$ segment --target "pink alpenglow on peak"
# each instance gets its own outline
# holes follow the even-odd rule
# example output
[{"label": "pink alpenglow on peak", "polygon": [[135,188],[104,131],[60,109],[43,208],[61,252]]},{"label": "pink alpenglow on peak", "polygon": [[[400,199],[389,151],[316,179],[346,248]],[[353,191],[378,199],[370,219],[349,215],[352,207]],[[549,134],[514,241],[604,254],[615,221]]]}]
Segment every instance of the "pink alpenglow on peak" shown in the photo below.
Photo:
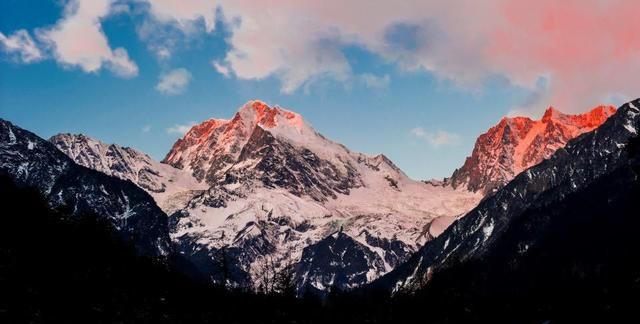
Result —
[{"label": "pink alpenglow on peak", "polygon": [[221,174],[238,160],[243,149],[252,137],[259,136],[257,130],[265,131],[273,136],[301,146],[320,148],[327,146],[327,143],[332,143],[321,136],[296,113],[276,106],[272,107],[259,100],[252,100],[241,106],[231,119],[210,119],[191,128],[184,136],[176,142],[163,161],[175,167],[189,171],[197,178],[201,180],[213,171]]},{"label": "pink alpenglow on peak", "polygon": [[582,114],[572,115],[564,114],[553,107],[549,107],[545,112],[542,118],[542,122],[548,122],[554,120],[566,124],[573,125],[581,129],[586,129],[589,131],[599,126],[617,111],[613,106],[600,105],[594,108],[590,111]]},{"label": "pink alpenglow on peak", "polygon": [[593,131],[617,111],[613,106],[600,105],[583,114],[571,115],[565,114],[552,107],[548,108],[540,120],[533,120],[527,117],[502,118],[500,122],[478,138],[471,156],[467,158],[463,166],[455,171],[449,181],[455,188],[463,187],[475,192],[489,193],[503,186],[521,172],[533,166],[550,157],[556,150],[565,146],[568,141],[586,132]]},{"label": "pink alpenglow on peak", "polygon": [[245,120],[254,120],[259,125],[266,128],[274,128],[279,126],[292,127],[301,130],[304,125],[304,121],[300,115],[291,111],[276,106],[272,108],[262,101],[258,100],[252,100],[243,106],[235,116],[241,116]]}]

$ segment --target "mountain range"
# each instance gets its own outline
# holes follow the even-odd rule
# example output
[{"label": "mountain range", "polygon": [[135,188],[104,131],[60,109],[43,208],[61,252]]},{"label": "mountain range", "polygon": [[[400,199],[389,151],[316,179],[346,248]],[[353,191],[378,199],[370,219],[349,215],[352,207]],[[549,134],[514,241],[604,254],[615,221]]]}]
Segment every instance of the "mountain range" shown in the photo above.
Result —
[{"label": "mountain range", "polygon": [[[442,182],[416,181],[408,177],[383,154],[372,156],[355,152],[319,134],[297,113],[255,100],[244,104],[230,120],[210,119],[192,127],[171,149],[161,163],[134,149],[101,142],[84,135],[58,134],[46,141],[3,120],[0,137],[0,169],[22,185],[38,187],[54,206],[72,206],[74,211],[103,215],[145,254],[164,255],[175,252],[189,261],[202,279],[229,287],[267,290],[277,276],[287,272],[292,276],[299,294],[322,293],[332,289],[349,290],[376,280],[374,285],[395,293],[423,284],[435,270],[446,269],[448,262],[480,257],[518,214],[534,205],[542,194],[555,189],[554,200],[581,188],[609,170],[617,161],[614,157],[635,130],[635,107],[632,102],[617,111],[611,106],[600,106],[582,115],[566,115],[550,107],[540,121],[524,117],[505,118],[478,139],[471,155],[451,177]],[[534,243],[522,241],[518,246],[522,249]]]},{"label": "mountain range", "polygon": [[[635,187],[638,179],[637,169],[637,130],[640,126],[640,102],[636,100],[621,106],[615,114],[596,129],[571,140],[547,159],[521,173],[505,186],[483,201],[463,218],[459,219],[437,238],[426,245],[407,262],[400,266],[376,283],[392,293],[420,288],[427,284],[434,274],[463,263],[485,260],[495,256],[514,267],[532,251],[539,253],[542,245],[546,248],[543,253],[553,254],[555,249],[564,251],[567,241],[556,247],[544,246],[547,238],[560,235],[577,236],[569,226],[573,224],[577,228],[584,226],[585,222],[594,222],[593,228],[597,228],[597,222],[610,223],[609,217],[619,217],[615,213],[609,214],[602,210],[619,210],[624,215],[633,210],[622,205],[614,207],[616,200],[626,201],[625,185]],[[611,197],[592,203],[598,207],[591,211],[585,208],[591,201],[576,201],[575,195],[589,196],[593,192],[601,192],[602,198]],[[571,260],[587,251],[575,251],[557,257]],[[598,240],[599,233],[591,231],[594,240]],[[628,249],[628,246],[619,246],[615,249]],[[611,188],[610,192],[602,191],[604,187]],[[621,185],[619,189],[612,189],[617,184]],[[551,206],[557,206],[558,210],[554,210]],[[609,242],[600,243],[606,246]]]}]

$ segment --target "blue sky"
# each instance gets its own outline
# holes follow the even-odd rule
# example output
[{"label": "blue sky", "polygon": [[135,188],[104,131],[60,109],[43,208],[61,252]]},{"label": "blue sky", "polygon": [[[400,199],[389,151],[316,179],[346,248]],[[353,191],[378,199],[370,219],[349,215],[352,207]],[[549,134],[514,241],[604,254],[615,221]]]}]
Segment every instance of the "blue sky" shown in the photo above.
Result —
[{"label": "blue sky", "polygon": [[[404,23],[408,18],[402,17],[383,26],[379,42],[375,35],[361,35],[358,41],[351,41],[344,30],[314,39],[317,30],[290,33],[297,57],[285,52],[290,47],[277,41],[290,39],[277,30],[257,29],[268,39],[251,48],[245,40],[256,36],[243,29],[252,18],[250,9],[234,8],[225,13],[223,4],[213,11],[196,11],[206,7],[201,0],[189,11],[166,10],[141,0],[102,0],[87,4],[86,0],[71,1],[3,0],[0,4],[0,50],[0,116],[45,138],[60,132],[83,133],[103,141],[137,148],[160,160],[180,135],[169,130],[177,125],[186,125],[213,117],[228,118],[247,100],[259,99],[297,111],[322,134],[355,150],[371,154],[384,153],[410,176],[417,179],[448,177],[471,152],[475,139],[503,116],[532,103],[537,107],[530,113],[536,115],[545,108],[548,101],[546,80],[535,77],[531,87],[511,75],[482,71],[482,81],[452,78],[454,71],[472,71],[476,68],[460,70],[448,60],[439,59],[446,68],[431,67],[421,52],[441,43],[425,45],[418,34],[423,26]],[[96,32],[108,42],[95,68],[62,50],[62,41],[71,42],[73,51],[95,38],[95,34],[81,35],[62,29],[59,37],[46,31],[78,17],[81,7],[90,14],[100,10],[89,7],[100,1],[108,3],[105,11],[93,18],[100,28]],[[177,69],[188,74],[183,86],[173,84],[172,91],[158,91],[159,80]],[[119,68],[115,62],[117,48],[123,49],[135,68],[125,62]],[[27,42],[11,43],[22,29],[34,45],[31,49]],[[445,25],[427,32],[428,42],[441,40],[439,32]],[[287,54],[285,61],[273,56],[279,53]],[[337,22],[326,28],[333,31],[341,25]],[[170,53],[162,58],[159,47]],[[215,25],[208,23],[208,17],[214,17]],[[213,61],[224,67],[216,70]],[[282,13],[272,11],[275,18]]]}]

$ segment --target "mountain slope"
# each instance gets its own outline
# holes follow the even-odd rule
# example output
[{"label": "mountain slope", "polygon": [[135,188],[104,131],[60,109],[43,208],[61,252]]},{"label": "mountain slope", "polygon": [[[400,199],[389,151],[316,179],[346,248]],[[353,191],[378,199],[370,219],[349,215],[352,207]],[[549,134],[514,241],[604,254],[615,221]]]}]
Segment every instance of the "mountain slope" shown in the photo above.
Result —
[{"label": "mountain slope", "polygon": [[[316,243],[339,231],[383,261],[365,280],[371,280],[392,269],[425,242],[440,234],[443,228],[475,205],[482,196],[467,191],[430,185],[410,179],[384,155],[370,156],[353,152],[319,134],[296,113],[277,107],[270,107],[259,100],[244,104],[231,120],[211,119],[194,127],[177,141],[163,162],[184,170],[212,186],[206,192],[190,200],[185,208],[171,216],[172,237],[184,254],[193,256],[204,269],[219,269],[221,250],[229,252],[235,269],[242,269],[244,273],[235,273],[236,278],[250,278],[252,282],[243,281],[236,284],[252,285],[260,276],[257,265],[267,256],[277,268],[299,260],[303,253],[314,254],[310,249],[322,247]],[[298,282],[319,286],[337,274],[327,264],[308,260],[309,264],[299,264]],[[320,277],[302,277],[307,271]],[[428,226],[435,220],[439,226]]]},{"label": "mountain slope", "polygon": [[615,112],[615,108],[610,106],[599,106],[586,113],[577,115],[566,115],[551,107],[547,109],[541,120],[532,120],[526,117],[503,118],[500,122],[478,138],[471,156],[467,158],[463,166],[455,171],[448,181],[455,188],[461,187],[486,194],[499,189],[520,173],[548,158],[557,150],[565,146],[567,142],[583,133],[588,132],[598,127]]},{"label": "mountain slope", "polygon": [[[492,251],[494,245],[510,227],[515,226],[524,213],[533,208],[537,208],[560,202],[569,195],[584,189],[602,177],[627,167],[629,163],[628,150],[625,149],[631,139],[637,136],[637,130],[640,125],[640,100],[635,100],[620,107],[616,114],[595,130],[570,141],[565,148],[560,149],[548,159],[520,174],[506,186],[482,202],[474,209],[447,229],[441,236],[427,244],[406,263],[399,267],[374,285],[392,291],[414,288],[429,280],[433,273],[447,268],[456,263],[481,259]],[[519,240],[517,247],[524,253],[537,243],[537,236],[526,235]],[[532,223],[527,230],[532,234],[544,227],[546,223]]]},{"label": "mountain slope", "polygon": [[166,216],[149,195],[133,184],[78,165],[50,143],[29,132],[18,127],[0,118],[0,172],[9,176],[19,185],[35,187],[47,198],[52,206],[68,208],[73,215],[95,214],[106,218],[118,231],[126,239],[133,242],[140,252],[150,255],[166,255],[170,249]]},{"label": "mountain slope", "polygon": [[397,298],[393,312],[398,315],[394,319],[401,322],[415,310],[426,304],[430,320],[437,322],[448,317],[495,318],[495,314],[516,318],[541,318],[583,316],[612,314],[635,313],[636,304],[633,298],[640,290],[640,251],[636,248],[640,243],[640,237],[636,234],[640,221],[637,216],[640,205],[640,140],[636,137],[628,144],[629,162],[583,188],[549,204],[533,206],[516,218],[481,258],[455,264],[443,271],[435,272],[425,287],[410,295]]},{"label": "mountain slope", "polygon": [[49,141],[78,164],[124,180],[128,180],[134,183],[149,193],[160,207],[168,213],[174,212],[177,208],[181,208],[180,202],[185,199],[184,196],[189,197],[208,187],[193,178],[190,174],[165,164],[155,161],[145,154],[134,149],[113,144],[107,144],[97,140],[81,134],[59,134],[51,137]]}]

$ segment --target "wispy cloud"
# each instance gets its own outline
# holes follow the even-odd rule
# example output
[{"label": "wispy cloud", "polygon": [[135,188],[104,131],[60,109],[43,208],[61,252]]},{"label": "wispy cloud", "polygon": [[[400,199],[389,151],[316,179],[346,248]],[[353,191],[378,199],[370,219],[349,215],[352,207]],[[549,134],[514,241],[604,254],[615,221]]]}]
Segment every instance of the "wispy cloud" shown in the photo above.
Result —
[{"label": "wispy cloud", "polygon": [[458,134],[442,130],[432,131],[424,130],[426,129],[419,127],[411,129],[410,133],[415,137],[424,141],[431,146],[437,148],[442,146],[455,145],[460,142],[460,137]]},{"label": "wispy cloud", "polygon": [[196,125],[196,122],[192,121],[186,124],[177,124],[173,126],[166,129],[167,133],[170,134],[184,135],[187,132],[194,126]]},{"label": "wispy cloud", "polygon": [[386,74],[382,76],[377,76],[373,74],[367,73],[360,75],[360,79],[367,88],[377,89],[381,89],[386,88],[389,86],[390,82],[390,75]]},{"label": "wispy cloud", "polygon": [[218,61],[212,61],[212,65],[214,69],[225,77],[230,77],[231,72],[229,68],[229,67]]},{"label": "wispy cloud", "polygon": [[169,95],[175,95],[183,93],[187,88],[192,78],[191,73],[187,70],[183,68],[178,68],[171,71],[165,74],[161,75],[159,82],[156,86],[156,90],[164,94]]},{"label": "wispy cloud", "polygon": [[176,25],[183,30],[191,31],[194,27],[193,25],[200,21],[204,22],[205,30],[209,32],[213,31],[215,27],[216,9],[218,5],[217,1],[201,0],[149,0],[151,14],[159,21]]},{"label": "wispy cloud", "polygon": [[146,125],[142,127],[141,131],[144,133],[149,133],[151,131],[152,127],[151,125]]},{"label": "wispy cloud", "polygon": [[4,52],[17,55],[20,62],[25,63],[32,63],[44,59],[44,54],[38,47],[32,38],[26,30],[21,29],[8,36],[0,32],[0,46]]}]

